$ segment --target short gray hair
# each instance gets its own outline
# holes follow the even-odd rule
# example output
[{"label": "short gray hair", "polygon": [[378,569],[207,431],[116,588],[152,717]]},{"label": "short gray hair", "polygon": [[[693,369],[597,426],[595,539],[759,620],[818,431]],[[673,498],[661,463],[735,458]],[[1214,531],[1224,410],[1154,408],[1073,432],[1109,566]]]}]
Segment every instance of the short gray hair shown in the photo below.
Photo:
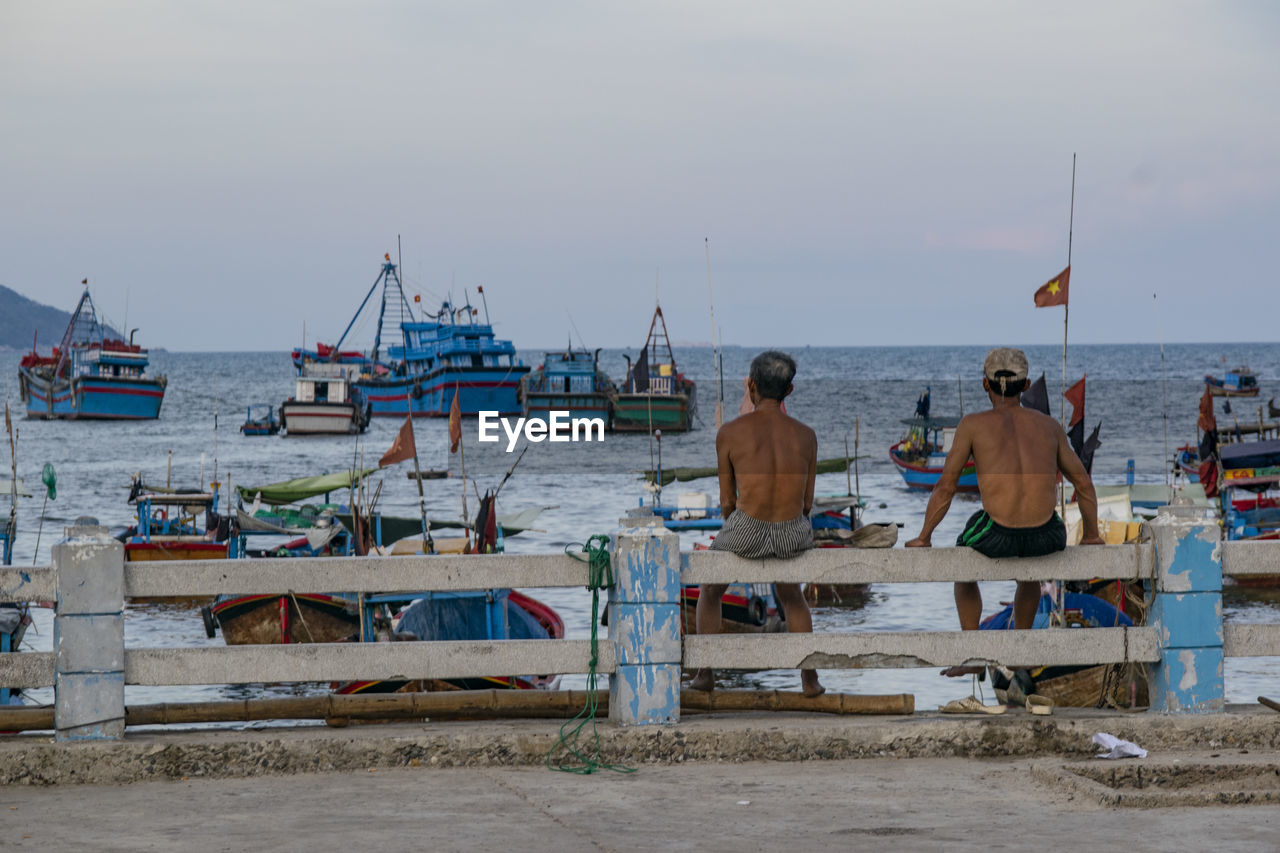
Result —
[{"label": "short gray hair", "polygon": [[755,383],[756,389],[762,398],[774,399],[780,401],[785,397],[797,370],[796,364],[793,358],[787,354],[776,350],[770,350],[761,353],[753,359],[750,369],[750,379]]}]

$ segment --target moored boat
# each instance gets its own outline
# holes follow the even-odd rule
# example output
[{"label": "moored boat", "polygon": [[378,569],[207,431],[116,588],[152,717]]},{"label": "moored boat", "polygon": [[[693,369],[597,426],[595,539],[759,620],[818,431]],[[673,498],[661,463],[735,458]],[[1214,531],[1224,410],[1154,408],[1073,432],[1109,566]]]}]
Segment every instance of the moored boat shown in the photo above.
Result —
[{"label": "moored boat", "polygon": [[286,436],[315,435],[351,435],[364,432],[369,422],[370,408],[363,395],[353,383],[353,369],[346,365],[327,363],[306,362],[299,368],[294,396],[280,404],[280,425]]},{"label": "moored boat", "polygon": [[1239,397],[1254,397],[1260,393],[1256,375],[1248,367],[1243,366],[1230,370],[1226,370],[1221,379],[1210,374],[1205,374],[1204,381],[1212,396]]},{"label": "moored boat", "polygon": [[[909,428],[903,439],[891,446],[889,453],[890,459],[898,470],[908,488],[920,490],[931,490],[940,479],[946,457],[952,446],[959,418],[937,417],[917,417],[901,421]],[[977,493],[978,485],[975,464],[971,458],[961,470],[957,491]]]},{"label": "moored boat", "polygon": [[275,407],[270,404],[263,403],[261,404],[250,404],[247,408],[246,419],[240,428],[241,433],[247,436],[276,435],[280,429],[280,420],[276,414]]},{"label": "moored boat", "polygon": [[535,416],[548,420],[552,411],[565,412],[573,419],[601,419],[607,430],[611,429],[613,400],[617,389],[598,365],[598,348],[595,352],[569,347],[562,351],[544,353],[544,362],[521,378],[519,394],[525,417]]},{"label": "moored boat", "polygon": [[58,347],[48,357],[40,356],[35,349],[21,359],[19,369],[19,392],[30,419],[156,419],[159,415],[167,383],[165,376],[151,377],[146,373],[149,362],[148,351],[129,341],[109,337],[99,321],[86,283],[84,290]]},{"label": "moored boat", "polygon": [[[351,365],[359,370],[354,383],[363,394],[372,416],[447,416],[457,393],[461,415],[474,415],[481,411],[495,411],[502,415],[517,415],[522,409],[517,397],[519,380],[530,369],[516,359],[513,342],[495,338],[482,286],[478,291],[484,301],[485,323],[478,322],[479,311],[467,301],[462,306],[446,300],[435,314],[419,317],[404,293],[396,266],[386,257],[381,272],[335,346],[317,344],[316,351],[301,349],[292,352],[295,366],[309,361]],[[345,340],[379,285],[382,289],[381,306],[371,352],[367,354],[341,349]],[[396,338],[383,349],[383,328]]]},{"label": "moored boat", "polygon": [[661,307],[656,305],[647,338],[634,363],[628,357],[628,374],[619,387],[613,406],[613,430],[620,432],[632,431],[647,432],[658,430],[665,432],[683,432],[692,428],[692,420],[696,412],[696,384],[679,372],[670,343]]}]

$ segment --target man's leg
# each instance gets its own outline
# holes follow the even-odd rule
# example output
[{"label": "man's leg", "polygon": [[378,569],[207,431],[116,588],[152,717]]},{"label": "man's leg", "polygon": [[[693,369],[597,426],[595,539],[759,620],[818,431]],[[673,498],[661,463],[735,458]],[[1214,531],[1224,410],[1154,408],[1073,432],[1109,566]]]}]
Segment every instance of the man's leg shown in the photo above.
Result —
[{"label": "man's leg", "polygon": [[[702,635],[721,633],[721,603],[727,587],[721,584],[719,585],[701,585],[695,612],[695,629],[697,634]],[[714,671],[708,667],[698,671],[690,683],[690,688],[698,690],[709,691],[714,690]]]},{"label": "man's leg", "polygon": [[[784,610],[788,633],[812,633],[812,620],[808,605],[798,583],[777,583],[775,587],[777,597]],[[816,670],[812,669],[801,670],[802,690],[805,695],[811,697],[821,695],[826,689],[819,683]]]},{"label": "man's leg", "polygon": [[[978,582],[955,582],[954,587],[954,597],[960,625],[962,630],[978,630],[981,618],[982,600]],[[953,666],[943,670],[941,674],[951,677],[958,677],[982,672],[985,668],[981,666]]]},{"label": "man's leg", "polygon": [[1032,629],[1041,596],[1041,584],[1036,581],[1019,581],[1017,585],[1013,605],[1014,627],[1018,629]]}]

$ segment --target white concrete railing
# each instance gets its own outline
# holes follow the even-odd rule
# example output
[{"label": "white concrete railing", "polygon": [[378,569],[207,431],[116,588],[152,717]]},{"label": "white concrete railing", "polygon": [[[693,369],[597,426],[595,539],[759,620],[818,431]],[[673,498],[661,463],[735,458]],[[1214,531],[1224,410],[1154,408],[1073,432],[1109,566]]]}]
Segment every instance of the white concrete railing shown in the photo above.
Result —
[{"label": "white concrete railing", "polygon": [[[629,518],[614,543],[615,582],[609,597],[610,633],[600,648],[597,672],[612,674],[610,716],[624,725],[678,720],[680,667],[753,668],[886,668],[996,662],[1014,666],[1151,662],[1157,675],[1153,706],[1168,711],[1212,711],[1222,707],[1221,656],[1280,655],[1280,626],[1221,624],[1221,574],[1239,577],[1280,574],[1280,542],[1216,542],[1217,528],[1173,513],[1152,523],[1153,542],[1140,545],[1081,547],[1044,558],[990,560],[967,549],[819,549],[790,561],[752,561],[717,552],[678,553],[678,537],[652,521]],[[328,591],[371,592],[586,586],[588,566],[564,555],[226,560],[124,564],[118,545],[98,528],[75,528],[55,549],[55,567],[0,569],[0,601],[58,600],[55,652],[0,654],[0,684],[13,687],[54,687],[64,739],[119,737],[119,731],[95,723],[115,718],[97,706],[104,682],[123,699],[123,686],[448,678],[500,673],[584,673],[591,654],[587,640],[340,644],[124,649],[121,612],[124,598]],[[1068,580],[1100,577],[1153,583],[1157,593],[1149,627],[1081,631],[875,632],[680,637],[679,585],[738,582],[900,583],[969,580]]]}]

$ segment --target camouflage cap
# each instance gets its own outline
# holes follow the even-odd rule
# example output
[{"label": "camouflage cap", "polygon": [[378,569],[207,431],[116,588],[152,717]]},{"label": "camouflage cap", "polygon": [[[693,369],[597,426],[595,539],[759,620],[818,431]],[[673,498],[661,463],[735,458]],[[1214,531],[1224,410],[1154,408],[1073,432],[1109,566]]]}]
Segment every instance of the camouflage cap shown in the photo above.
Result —
[{"label": "camouflage cap", "polygon": [[984,374],[990,381],[995,382],[1002,378],[1012,382],[1026,380],[1029,368],[1027,358],[1021,350],[1013,348],[1001,347],[993,349],[987,354],[984,364]]}]

